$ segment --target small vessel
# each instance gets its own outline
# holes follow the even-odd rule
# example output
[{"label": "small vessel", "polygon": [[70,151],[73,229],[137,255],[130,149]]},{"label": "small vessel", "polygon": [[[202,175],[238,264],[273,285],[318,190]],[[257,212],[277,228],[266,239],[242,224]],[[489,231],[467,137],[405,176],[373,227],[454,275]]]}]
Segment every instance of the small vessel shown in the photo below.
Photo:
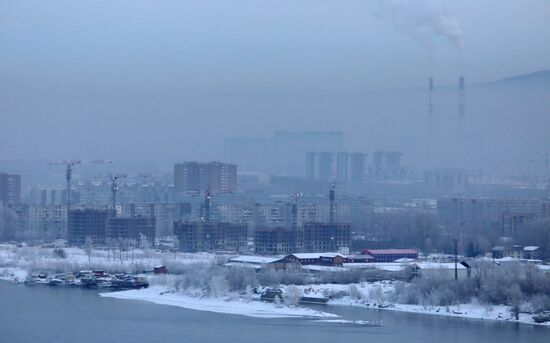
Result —
[{"label": "small vessel", "polygon": [[544,312],[543,312],[533,316],[533,320],[537,323],[542,323],[549,322],[550,320],[550,311],[546,311]]},{"label": "small vessel", "polygon": [[47,285],[49,281],[46,273],[35,273],[30,275],[25,279],[24,284],[29,285]]},{"label": "small vessel", "polygon": [[299,301],[300,303],[309,304],[325,304],[328,302],[329,298],[325,297],[316,297],[306,296],[302,296]]},{"label": "small vessel", "polygon": [[59,286],[64,284],[63,280],[59,279],[54,277],[49,279],[47,284],[50,286]]}]

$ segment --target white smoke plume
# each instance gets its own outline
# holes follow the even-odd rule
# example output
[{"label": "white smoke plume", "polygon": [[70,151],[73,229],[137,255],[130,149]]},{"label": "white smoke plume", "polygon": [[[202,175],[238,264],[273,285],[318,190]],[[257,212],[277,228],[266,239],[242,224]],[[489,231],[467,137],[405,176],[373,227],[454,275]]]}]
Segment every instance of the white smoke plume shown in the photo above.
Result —
[{"label": "white smoke plume", "polygon": [[391,22],[397,31],[404,33],[422,45],[427,51],[430,60],[433,60],[434,50],[434,37],[439,36],[446,38],[450,45],[456,50],[459,59],[459,63],[463,64],[463,49],[464,43],[463,34],[460,23],[454,18],[450,16],[441,0],[373,0],[372,14],[379,19]]}]

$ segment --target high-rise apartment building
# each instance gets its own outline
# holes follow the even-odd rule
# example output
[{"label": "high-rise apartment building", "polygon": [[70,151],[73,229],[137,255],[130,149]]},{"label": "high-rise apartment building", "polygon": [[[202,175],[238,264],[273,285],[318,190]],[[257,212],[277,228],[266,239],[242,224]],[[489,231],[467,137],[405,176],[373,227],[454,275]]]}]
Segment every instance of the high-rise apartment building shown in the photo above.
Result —
[{"label": "high-rise apartment building", "polygon": [[137,243],[142,243],[141,238],[143,235],[149,244],[153,244],[155,237],[155,217],[149,217],[133,216],[131,217],[113,217],[109,218],[107,228],[107,237],[112,240],[121,239],[130,239]]},{"label": "high-rise apartment building", "polygon": [[91,238],[94,244],[105,244],[107,236],[107,226],[108,220],[112,215],[112,210],[105,210],[93,209],[87,208],[89,209],[76,209],[69,212],[69,217],[68,240],[70,244],[79,245],[83,245],[88,237]]},{"label": "high-rise apartment building", "polygon": [[21,201],[21,179],[20,175],[0,173],[0,200],[4,205],[8,205],[19,204]]},{"label": "high-rise apartment building", "polygon": [[238,251],[244,248],[247,242],[247,224],[236,224],[217,222],[194,221],[186,222],[174,222],[174,234],[178,239],[180,249],[184,251],[194,252],[195,251]]},{"label": "high-rise apartment building", "polygon": [[335,153],[324,151],[318,152],[309,150],[306,154],[306,176],[311,179],[315,179],[327,181],[334,181],[346,183],[357,184],[361,183],[365,175],[366,159],[367,154],[363,153],[357,153],[339,152]]},{"label": "high-rise apartment building", "polygon": [[231,193],[236,191],[237,177],[237,166],[233,164],[218,162],[201,163],[192,161],[190,162],[177,163],[174,167],[174,187],[177,192],[195,191],[204,192],[208,190],[212,193]]}]

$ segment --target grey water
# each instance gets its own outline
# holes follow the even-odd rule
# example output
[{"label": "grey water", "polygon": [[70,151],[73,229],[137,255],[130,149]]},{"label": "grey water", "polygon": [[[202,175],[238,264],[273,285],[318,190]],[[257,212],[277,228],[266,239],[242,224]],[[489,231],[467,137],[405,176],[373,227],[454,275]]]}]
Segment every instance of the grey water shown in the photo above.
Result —
[{"label": "grey water", "polygon": [[102,298],[93,290],[18,285],[0,281],[0,342],[115,342],[119,343],[132,342],[244,342],[299,342],[303,343],[344,342],[412,343],[417,342],[501,342],[548,342],[550,338],[550,328],[513,323],[451,318],[368,309],[344,306],[323,306],[324,311],[338,314],[345,319],[358,320],[383,321],[383,327],[373,327],[317,322],[311,319],[298,318],[268,319],[191,310],[139,301]]}]

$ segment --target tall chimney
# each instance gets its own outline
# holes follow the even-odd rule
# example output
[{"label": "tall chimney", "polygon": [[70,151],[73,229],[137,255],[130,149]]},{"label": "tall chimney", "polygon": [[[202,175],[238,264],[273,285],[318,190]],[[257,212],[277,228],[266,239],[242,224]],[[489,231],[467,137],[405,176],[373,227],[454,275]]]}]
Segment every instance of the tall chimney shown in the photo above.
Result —
[{"label": "tall chimney", "polygon": [[464,117],[465,115],[465,77],[460,75],[459,80],[459,117]]},{"label": "tall chimney", "polygon": [[432,118],[433,116],[433,96],[434,82],[433,77],[429,77],[428,84],[428,110],[429,118]]},{"label": "tall chimney", "polygon": [[330,205],[329,220],[331,225],[334,225],[335,221],[335,185],[333,184],[330,189],[329,196]]}]

